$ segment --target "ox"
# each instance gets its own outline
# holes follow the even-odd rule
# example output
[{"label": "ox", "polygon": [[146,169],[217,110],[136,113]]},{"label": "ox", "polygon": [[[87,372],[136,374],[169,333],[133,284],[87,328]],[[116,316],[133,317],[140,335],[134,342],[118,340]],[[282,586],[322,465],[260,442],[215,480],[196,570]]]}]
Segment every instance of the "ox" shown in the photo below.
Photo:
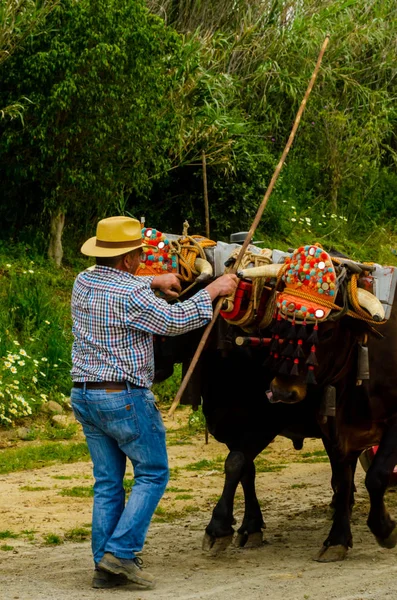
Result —
[{"label": "ox", "polygon": [[[319,417],[317,422],[336,477],[337,496],[334,519],[330,534],[324,544],[325,548],[335,546],[341,558],[352,544],[350,524],[350,508],[353,486],[354,471],[358,456],[368,447],[379,444],[379,449],[367,473],[365,481],[370,500],[370,508],[367,524],[381,546],[392,549],[397,543],[397,529],[384,504],[384,495],[397,460],[397,307],[395,301],[390,320],[380,328],[383,338],[369,334],[368,345],[370,379],[357,386],[356,367],[360,341],[366,328],[364,324],[345,316],[338,321],[319,323],[319,342],[317,352],[318,369],[316,375],[317,385],[307,385],[302,377],[277,373],[269,386],[273,401],[297,407],[301,403],[310,403]],[[328,392],[331,384],[335,398],[335,416],[322,419],[320,415],[324,397]]]},{"label": "ox", "polygon": [[[319,360],[324,355],[317,377],[319,385],[307,385],[301,377],[276,375],[264,363],[269,351],[265,348],[238,347],[233,341],[240,332],[219,319],[186,393],[192,397],[189,402],[198,405],[200,397],[210,433],[219,441],[227,445],[229,454],[225,462],[225,480],[223,492],[213,512],[211,520],[206,529],[203,545],[205,549],[221,549],[231,542],[234,533],[233,503],[237,487],[240,482],[244,490],[245,511],[242,523],[238,530],[237,543],[240,547],[262,543],[263,518],[256,495],[254,458],[279,434],[293,439],[295,448],[301,448],[304,437],[317,437],[322,439],[330,459],[332,471],[333,505],[335,509],[333,524],[317,559],[326,562],[344,558],[352,541],[349,520],[354,497],[354,472],[360,451],[373,444],[380,442],[379,452],[366,478],[371,500],[371,510],[368,523],[380,543],[387,548],[395,545],[394,525],[384,508],[383,495],[397,456],[391,446],[394,433],[392,401],[386,402],[380,399],[387,386],[389,399],[393,378],[386,386],[387,365],[380,371],[376,362],[383,363],[389,341],[371,339],[371,371],[375,376],[371,381],[371,393],[367,384],[356,386],[357,345],[362,336],[363,324],[345,316],[337,322],[326,322],[320,326]],[[178,362],[188,365],[199,340],[200,332],[193,332],[157,345],[156,362],[158,381],[170,375],[173,363]],[[336,417],[324,419],[323,394],[331,383],[335,386],[337,397]],[[387,337],[396,325],[394,316],[383,330]],[[273,277],[276,271],[270,265],[269,276]],[[269,396],[270,403],[265,393],[270,386]],[[249,269],[243,276],[250,276]],[[263,269],[258,275],[264,276]]]}]

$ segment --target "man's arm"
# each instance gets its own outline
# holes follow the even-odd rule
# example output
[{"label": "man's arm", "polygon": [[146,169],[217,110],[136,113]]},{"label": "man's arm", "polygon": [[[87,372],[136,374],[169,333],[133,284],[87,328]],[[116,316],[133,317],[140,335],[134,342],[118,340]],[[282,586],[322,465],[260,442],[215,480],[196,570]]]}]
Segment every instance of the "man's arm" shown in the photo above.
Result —
[{"label": "man's arm", "polygon": [[175,304],[168,304],[165,300],[156,297],[148,287],[142,286],[134,291],[130,300],[130,305],[127,316],[127,325],[134,328],[159,335],[179,335],[205,325],[213,316],[212,302],[219,296],[225,296],[234,292],[238,284],[238,278],[234,275],[227,274],[220,277],[189,299]]}]

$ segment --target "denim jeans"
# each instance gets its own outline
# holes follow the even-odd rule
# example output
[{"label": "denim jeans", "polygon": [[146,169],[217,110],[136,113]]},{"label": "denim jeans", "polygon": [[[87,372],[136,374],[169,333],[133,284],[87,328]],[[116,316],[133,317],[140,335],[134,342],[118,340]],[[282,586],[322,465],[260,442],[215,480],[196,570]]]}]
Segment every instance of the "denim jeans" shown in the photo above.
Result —
[{"label": "denim jeans", "polygon": [[[83,427],[92,461],[95,481],[92,532],[92,547],[95,564],[99,562],[105,552],[109,552],[120,558],[131,559],[142,549],[150,522],[155,509],[165,490],[169,475],[165,438],[165,430],[160,413],[155,404],[154,396],[149,389],[128,387],[125,391],[108,391],[100,389],[72,388],[71,397],[74,414]],[[126,505],[123,484],[127,456],[133,464],[135,483]]]}]

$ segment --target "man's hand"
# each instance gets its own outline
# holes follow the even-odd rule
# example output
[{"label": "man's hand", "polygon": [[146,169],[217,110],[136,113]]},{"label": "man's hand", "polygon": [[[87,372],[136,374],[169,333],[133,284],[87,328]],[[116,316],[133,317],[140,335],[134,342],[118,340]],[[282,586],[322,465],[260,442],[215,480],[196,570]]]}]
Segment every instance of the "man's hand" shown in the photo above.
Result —
[{"label": "man's hand", "polygon": [[182,288],[179,279],[176,275],[170,273],[166,274],[155,276],[151,284],[151,289],[157,289],[164,293],[168,298],[177,298]]},{"label": "man's hand", "polygon": [[227,296],[233,294],[238,286],[239,280],[237,276],[233,274],[226,274],[221,276],[214,281],[205,288],[210,295],[211,296],[211,300],[215,300],[218,296]]}]

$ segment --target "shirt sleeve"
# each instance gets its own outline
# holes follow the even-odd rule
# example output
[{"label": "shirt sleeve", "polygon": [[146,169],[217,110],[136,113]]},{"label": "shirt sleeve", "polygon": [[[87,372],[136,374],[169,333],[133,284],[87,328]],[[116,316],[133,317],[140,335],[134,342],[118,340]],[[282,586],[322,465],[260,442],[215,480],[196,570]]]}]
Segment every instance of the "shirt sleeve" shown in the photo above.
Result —
[{"label": "shirt sleeve", "polygon": [[207,290],[201,290],[189,299],[175,304],[168,304],[166,300],[157,297],[151,289],[145,285],[141,285],[132,291],[127,312],[127,326],[157,335],[173,336],[185,333],[205,325],[212,319],[213,311],[211,298]]}]

